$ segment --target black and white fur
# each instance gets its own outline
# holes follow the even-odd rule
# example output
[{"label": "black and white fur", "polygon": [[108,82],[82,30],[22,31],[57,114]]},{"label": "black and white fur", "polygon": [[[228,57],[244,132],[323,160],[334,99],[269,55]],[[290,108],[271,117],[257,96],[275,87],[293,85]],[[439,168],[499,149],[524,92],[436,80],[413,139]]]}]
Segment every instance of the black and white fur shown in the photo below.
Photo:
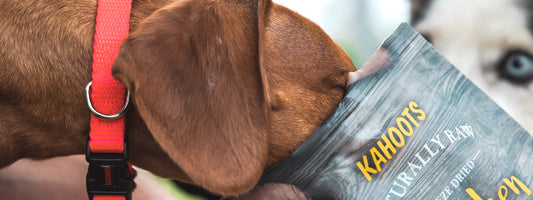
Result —
[{"label": "black and white fur", "polygon": [[411,0],[411,23],[428,41],[432,42],[440,52],[521,124],[525,128],[532,134],[533,128],[533,0],[415,0]]}]

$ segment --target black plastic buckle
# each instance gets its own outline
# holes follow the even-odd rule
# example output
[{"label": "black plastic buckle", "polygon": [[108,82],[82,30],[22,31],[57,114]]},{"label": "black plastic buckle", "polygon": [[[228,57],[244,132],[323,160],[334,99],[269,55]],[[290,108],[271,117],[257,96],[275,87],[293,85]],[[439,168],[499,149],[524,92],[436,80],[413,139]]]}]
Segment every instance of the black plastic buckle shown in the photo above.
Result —
[{"label": "black plastic buckle", "polygon": [[92,200],[94,195],[121,195],[125,196],[127,200],[131,200],[132,192],[134,187],[133,176],[130,172],[127,162],[128,156],[127,146],[125,141],[124,152],[122,153],[91,153],[88,144],[87,145],[86,159],[89,163],[89,166],[86,178],[86,185],[89,199]]}]

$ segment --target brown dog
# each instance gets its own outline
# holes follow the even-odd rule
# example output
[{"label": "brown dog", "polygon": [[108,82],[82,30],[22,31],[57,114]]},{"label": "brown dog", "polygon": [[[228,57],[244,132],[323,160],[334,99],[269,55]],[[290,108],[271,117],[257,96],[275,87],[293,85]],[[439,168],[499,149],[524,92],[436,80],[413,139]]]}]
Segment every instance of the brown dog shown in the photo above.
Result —
[{"label": "brown dog", "polygon": [[[356,70],[347,54],[316,25],[303,17],[268,0],[133,0],[130,35],[121,47],[121,51],[113,67],[114,76],[127,85],[134,102],[127,115],[127,132],[130,142],[130,162],[163,177],[172,178],[199,185],[211,191],[226,195],[246,192],[256,184],[263,171],[291,154],[334,108],[343,97],[348,72]],[[43,159],[58,156],[84,153],[89,129],[89,113],[84,96],[84,86],[90,81],[92,46],[96,6],[96,0],[64,0],[50,1],[28,0],[0,0],[0,167],[6,166],[21,158]]]}]

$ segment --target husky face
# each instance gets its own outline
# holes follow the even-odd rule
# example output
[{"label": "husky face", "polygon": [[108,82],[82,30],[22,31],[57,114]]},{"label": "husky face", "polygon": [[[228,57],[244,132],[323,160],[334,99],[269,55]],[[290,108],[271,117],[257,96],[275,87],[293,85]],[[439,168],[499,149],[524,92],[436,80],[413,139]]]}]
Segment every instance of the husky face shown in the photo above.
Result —
[{"label": "husky face", "polygon": [[533,25],[533,11],[533,2],[524,0],[466,0],[411,0],[412,25],[429,41],[449,60],[521,124],[525,128],[533,134]]}]

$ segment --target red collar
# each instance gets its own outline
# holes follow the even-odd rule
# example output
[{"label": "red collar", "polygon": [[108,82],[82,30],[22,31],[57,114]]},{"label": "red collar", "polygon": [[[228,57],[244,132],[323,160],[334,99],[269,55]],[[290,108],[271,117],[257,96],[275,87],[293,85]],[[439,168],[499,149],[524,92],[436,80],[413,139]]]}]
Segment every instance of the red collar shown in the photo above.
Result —
[{"label": "red collar", "polygon": [[124,113],[129,101],[129,92],[126,98],[127,89],[123,84],[113,78],[111,74],[111,67],[119,51],[119,47],[128,35],[131,5],[131,0],[99,0],[98,4],[94,38],[94,44],[92,81],[86,87],[88,105],[91,111],[90,132],[87,147],[86,159],[90,163],[87,175],[87,189],[90,200],[130,199],[133,185],[133,173],[127,163],[128,154],[125,133],[125,118]]}]

